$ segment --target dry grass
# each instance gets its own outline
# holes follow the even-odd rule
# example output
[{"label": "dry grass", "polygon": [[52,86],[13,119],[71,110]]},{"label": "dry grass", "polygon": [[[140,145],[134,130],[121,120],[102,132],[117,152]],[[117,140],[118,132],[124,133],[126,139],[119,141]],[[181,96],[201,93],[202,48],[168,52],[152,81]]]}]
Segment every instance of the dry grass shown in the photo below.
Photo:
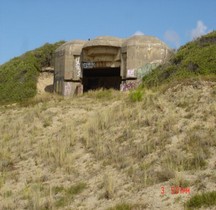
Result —
[{"label": "dry grass", "polygon": [[[201,189],[211,191],[215,186],[215,174],[216,160],[214,155],[216,148],[216,111],[215,82],[204,82],[197,85],[178,85],[171,88],[162,93],[145,90],[140,100],[131,100],[130,94],[113,91],[95,91],[73,99],[64,99],[60,97],[38,98],[21,105],[4,106],[0,107],[0,142],[1,146],[0,155],[0,209],[94,209],[121,208],[121,202],[134,210],[136,202],[147,209],[153,209],[159,207],[163,209],[182,209],[183,203],[188,197],[177,198],[173,196],[164,200],[159,193],[161,185],[168,187],[175,185],[181,187],[189,186],[197,192]],[[196,182],[205,171],[209,176],[204,176],[203,182]],[[74,187],[83,189],[74,194]]]}]

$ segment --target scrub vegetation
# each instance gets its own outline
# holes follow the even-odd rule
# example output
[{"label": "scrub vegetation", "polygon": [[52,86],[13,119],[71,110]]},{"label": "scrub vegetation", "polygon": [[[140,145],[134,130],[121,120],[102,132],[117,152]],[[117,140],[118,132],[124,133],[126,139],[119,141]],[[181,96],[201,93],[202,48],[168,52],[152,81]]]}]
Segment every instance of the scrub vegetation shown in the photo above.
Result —
[{"label": "scrub vegetation", "polygon": [[61,41],[54,44],[48,44],[48,43],[43,46],[32,51],[26,53],[19,57],[14,58],[6,63],[0,66],[0,103],[7,103],[23,101],[36,95],[37,91],[37,80],[38,76],[42,69],[42,67],[46,67],[53,66],[53,53],[57,47],[58,47],[65,42]]},{"label": "scrub vegetation", "polygon": [[[167,67],[161,66],[159,70],[152,73],[152,81],[160,77],[160,82],[150,83],[150,76],[144,78],[143,87],[131,92],[121,92],[113,90],[103,90],[91,91],[75,98],[63,98],[59,96],[49,94],[37,96],[21,103],[0,106],[0,209],[82,209],[89,210],[98,209],[111,210],[176,209],[215,208],[216,168],[216,81],[214,81],[215,74],[213,70],[206,73],[198,79],[191,75],[185,78],[177,79],[176,75],[168,77],[162,80],[160,76]],[[197,44],[206,38],[207,49],[213,49],[215,32],[211,33],[184,46],[176,53],[177,57],[182,50],[187,49],[179,65],[170,63],[165,65],[180,67],[186,61],[187,54],[192,60],[193,56],[190,51]],[[173,193],[173,187],[182,189]],[[214,56],[205,51],[210,57]],[[199,65],[201,61],[196,60]],[[201,46],[202,50],[206,46]]]},{"label": "scrub vegetation", "polygon": [[193,196],[187,201],[186,205],[188,209],[192,209],[196,208],[207,207],[216,206],[216,191],[211,191],[213,192],[208,192],[200,194],[197,194]]},{"label": "scrub vegetation", "polygon": [[168,83],[173,83],[175,84],[186,79],[198,80],[202,78],[215,81],[216,79],[216,37],[216,31],[214,31],[193,41],[181,47],[173,56],[168,63],[160,66],[147,75],[143,79],[143,87],[156,87]]},{"label": "scrub vegetation", "polygon": [[[164,93],[146,89],[140,101],[131,101],[129,93],[123,93],[113,90],[109,92],[107,100],[101,96],[101,90],[91,92],[73,99],[64,99],[50,96],[49,100],[44,100],[42,96],[31,102],[20,104],[0,107],[0,141],[1,145],[0,156],[0,209],[7,209],[119,209],[123,208],[134,209],[153,209],[157,207],[175,209],[181,209],[190,197],[197,193],[213,191],[215,187],[216,175],[215,171],[216,167],[216,134],[215,127],[216,106],[215,82],[205,81],[199,81],[189,84],[180,84],[169,89]],[[173,186],[190,189],[190,193],[180,193],[173,195],[170,189]],[[161,186],[165,187],[165,195],[161,195]]]}]

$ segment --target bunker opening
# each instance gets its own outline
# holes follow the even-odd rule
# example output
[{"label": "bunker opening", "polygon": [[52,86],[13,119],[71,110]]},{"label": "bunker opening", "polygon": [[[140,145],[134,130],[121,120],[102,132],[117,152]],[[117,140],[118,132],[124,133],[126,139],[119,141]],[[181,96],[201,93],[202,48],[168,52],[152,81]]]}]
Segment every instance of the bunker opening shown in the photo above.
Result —
[{"label": "bunker opening", "polygon": [[115,89],[120,90],[121,79],[120,72],[120,67],[114,68],[95,68],[83,69],[83,76],[82,80],[83,86],[83,91],[85,92],[90,90],[103,89]]}]

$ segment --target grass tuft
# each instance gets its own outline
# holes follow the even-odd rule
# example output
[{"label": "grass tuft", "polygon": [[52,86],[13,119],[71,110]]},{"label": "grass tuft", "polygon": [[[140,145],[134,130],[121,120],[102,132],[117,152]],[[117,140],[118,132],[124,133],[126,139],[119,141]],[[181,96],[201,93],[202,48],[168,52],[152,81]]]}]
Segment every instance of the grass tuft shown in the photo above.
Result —
[{"label": "grass tuft", "polygon": [[138,89],[133,91],[132,91],[129,96],[131,102],[138,102],[142,100],[143,98],[143,91]]},{"label": "grass tuft", "polygon": [[197,208],[206,207],[216,206],[216,191],[211,191],[213,192],[206,192],[201,194],[197,194],[193,196],[186,202],[186,206],[188,210],[191,209]]}]

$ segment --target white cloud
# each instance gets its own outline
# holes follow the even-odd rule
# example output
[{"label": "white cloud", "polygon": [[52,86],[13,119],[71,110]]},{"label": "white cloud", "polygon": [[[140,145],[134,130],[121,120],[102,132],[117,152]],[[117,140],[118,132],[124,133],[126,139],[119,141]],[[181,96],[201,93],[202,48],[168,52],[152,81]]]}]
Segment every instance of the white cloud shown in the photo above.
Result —
[{"label": "white cloud", "polygon": [[203,23],[204,22],[200,20],[198,21],[197,22],[196,28],[192,29],[190,34],[192,39],[195,39],[209,32],[208,31],[207,29],[209,28]]},{"label": "white cloud", "polygon": [[139,35],[144,35],[144,33],[140,31],[136,31],[132,36]]},{"label": "white cloud", "polygon": [[177,33],[177,32],[171,30],[167,30],[164,34],[164,37],[165,41],[166,41],[171,45],[176,48],[178,48],[180,45],[180,38],[178,34]]}]

